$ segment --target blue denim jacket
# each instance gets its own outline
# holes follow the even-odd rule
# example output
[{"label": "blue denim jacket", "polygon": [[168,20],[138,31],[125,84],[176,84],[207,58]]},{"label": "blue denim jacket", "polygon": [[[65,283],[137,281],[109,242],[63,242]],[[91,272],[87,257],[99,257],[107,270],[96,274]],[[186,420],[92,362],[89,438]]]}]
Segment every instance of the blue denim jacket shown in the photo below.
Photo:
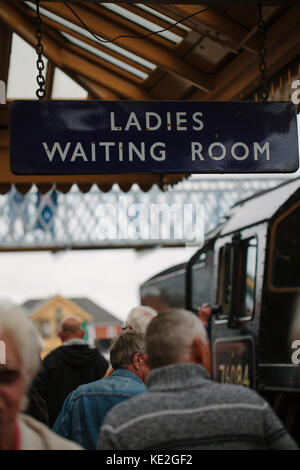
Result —
[{"label": "blue denim jacket", "polygon": [[107,378],[79,386],[76,390],[69,394],[64,403],[61,411],[56,421],[53,426],[52,430],[61,436],[77,442],[86,449],[97,449],[100,428],[108,411],[117,404],[129,398],[144,392],[147,389],[141,379],[135,374],[127,369],[117,369]]}]

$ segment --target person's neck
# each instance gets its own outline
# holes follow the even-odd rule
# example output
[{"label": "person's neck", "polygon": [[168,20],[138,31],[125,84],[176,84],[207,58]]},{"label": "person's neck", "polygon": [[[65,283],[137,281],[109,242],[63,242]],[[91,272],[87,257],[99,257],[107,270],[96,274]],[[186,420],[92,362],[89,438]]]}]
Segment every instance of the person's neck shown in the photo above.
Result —
[{"label": "person's neck", "polygon": [[64,338],[62,341],[63,343],[70,340],[82,340],[82,338],[77,336],[69,336],[71,337]]},{"label": "person's neck", "polygon": [[16,439],[16,435],[15,431],[16,429],[16,425],[17,424],[14,423],[7,425],[6,424],[5,428],[0,430],[0,450],[13,450],[15,447]]},{"label": "person's neck", "polygon": [[125,368],[130,371],[136,375],[141,380],[144,382],[145,382],[145,379],[144,378],[134,366],[135,365],[130,365]]}]

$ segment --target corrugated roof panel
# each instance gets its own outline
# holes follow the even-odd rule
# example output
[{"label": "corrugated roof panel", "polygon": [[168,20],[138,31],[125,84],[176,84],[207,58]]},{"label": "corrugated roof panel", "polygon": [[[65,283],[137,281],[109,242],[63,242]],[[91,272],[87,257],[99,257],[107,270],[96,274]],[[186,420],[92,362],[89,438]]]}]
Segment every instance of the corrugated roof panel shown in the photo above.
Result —
[{"label": "corrugated roof panel", "polygon": [[[72,31],[76,32],[84,37],[89,39],[95,42],[95,44],[101,43],[88,31],[82,27],[72,22],[67,20],[60,16],[55,14],[44,8],[40,7],[40,13],[46,17],[66,27]],[[101,45],[106,48],[113,50],[123,56],[149,69],[149,70],[153,70],[156,66],[156,65],[138,56],[115,44],[110,42],[106,42],[106,39],[101,37],[98,39],[102,40]],[[34,3],[30,2],[25,2],[30,8],[36,11],[36,7]]]},{"label": "corrugated roof panel", "polygon": [[[171,24],[174,24],[178,22],[176,22],[171,18],[151,8],[147,5],[141,4],[135,4],[135,6],[141,9],[150,13],[155,16]],[[182,30],[188,32],[192,30],[188,27],[180,23],[179,23],[175,26]]]},{"label": "corrugated roof panel", "polygon": [[152,32],[157,32],[158,35],[167,39],[173,43],[178,44],[182,39],[181,37],[175,34],[170,31],[161,31],[162,29],[156,24],[132,12],[125,9],[118,5],[111,3],[103,3],[100,5],[111,11],[135,23]]},{"label": "corrugated roof panel", "polygon": [[77,39],[77,38],[73,37],[66,33],[62,32],[60,33],[72,43],[93,54],[127,71],[143,80],[147,78],[148,74],[126,63],[119,60],[95,47],[93,47],[86,43]]}]

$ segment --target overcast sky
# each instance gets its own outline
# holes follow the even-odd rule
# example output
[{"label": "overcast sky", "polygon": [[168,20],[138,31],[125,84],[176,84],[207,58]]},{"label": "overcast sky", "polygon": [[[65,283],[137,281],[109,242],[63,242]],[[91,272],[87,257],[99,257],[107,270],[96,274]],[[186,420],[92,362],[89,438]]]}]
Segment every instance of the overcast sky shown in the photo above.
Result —
[{"label": "overcast sky", "polygon": [[45,298],[59,294],[68,297],[88,297],[124,321],[129,310],[140,303],[138,292],[139,285],[146,279],[160,270],[180,262],[186,261],[195,250],[191,248],[171,249],[148,250],[143,254],[138,254],[133,250],[128,249],[112,250],[74,251],[61,252],[54,255],[47,252],[19,253],[0,253],[1,273],[0,289],[2,297],[8,298],[14,302],[21,303],[31,298]]}]

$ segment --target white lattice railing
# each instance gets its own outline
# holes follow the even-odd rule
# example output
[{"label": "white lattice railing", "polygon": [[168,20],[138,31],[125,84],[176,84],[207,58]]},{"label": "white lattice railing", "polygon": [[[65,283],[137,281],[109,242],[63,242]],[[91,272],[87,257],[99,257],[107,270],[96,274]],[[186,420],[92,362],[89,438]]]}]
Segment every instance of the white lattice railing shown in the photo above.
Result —
[{"label": "white lattice railing", "polygon": [[[196,221],[196,211],[190,213],[190,217],[185,218],[185,230],[181,238],[174,238],[178,231],[184,205],[190,205],[194,208],[202,204],[204,208],[204,228],[206,233],[215,227],[228,208],[241,199],[248,197],[256,192],[275,186],[281,182],[281,178],[239,179],[206,179],[194,177],[164,192],[155,187],[145,194],[135,186],[128,193],[124,193],[116,186],[108,193],[102,192],[94,185],[89,192],[82,194],[75,184],[66,195],[53,189],[42,197],[35,186],[24,196],[18,193],[14,187],[6,195],[0,196],[0,250],[27,249],[51,249],[143,246],[183,244],[188,241],[184,235],[194,230]],[[152,206],[172,209],[168,215],[164,211],[160,216],[149,211]],[[160,235],[158,240],[150,237],[152,232]],[[142,227],[138,227],[138,220],[143,222]],[[140,229],[133,233],[135,228]]]}]

